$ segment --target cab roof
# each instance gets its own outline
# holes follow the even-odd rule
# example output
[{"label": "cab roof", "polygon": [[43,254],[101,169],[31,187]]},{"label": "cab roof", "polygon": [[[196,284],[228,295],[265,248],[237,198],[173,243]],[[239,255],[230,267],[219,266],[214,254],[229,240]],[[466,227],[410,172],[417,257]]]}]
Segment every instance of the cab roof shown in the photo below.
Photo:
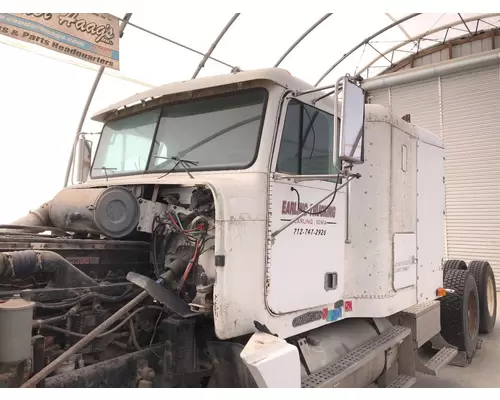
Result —
[{"label": "cab roof", "polygon": [[244,71],[228,74],[193,79],[166,84],[134,95],[119,102],[111,105],[101,110],[92,116],[93,120],[101,122],[107,120],[108,116],[126,107],[160,98],[164,96],[180,93],[244,82],[262,80],[269,81],[291,90],[304,90],[313,89],[313,86],[293,76],[286,70],[279,68],[267,68],[248,71]]}]

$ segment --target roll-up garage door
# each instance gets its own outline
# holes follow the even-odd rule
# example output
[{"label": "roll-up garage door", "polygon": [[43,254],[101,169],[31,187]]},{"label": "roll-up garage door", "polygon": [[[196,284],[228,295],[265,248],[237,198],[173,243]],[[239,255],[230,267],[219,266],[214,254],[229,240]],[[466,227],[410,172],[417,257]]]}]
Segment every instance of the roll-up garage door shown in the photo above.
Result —
[{"label": "roll-up garage door", "polygon": [[488,260],[494,269],[498,290],[500,288],[500,70],[497,66],[461,74],[441,77],[441,90],[443,113],[443,133],[446,149],[445,175],[446,179],[446,205],[447,213],[446,224],[448,257],[468,260],[475,259]]}]

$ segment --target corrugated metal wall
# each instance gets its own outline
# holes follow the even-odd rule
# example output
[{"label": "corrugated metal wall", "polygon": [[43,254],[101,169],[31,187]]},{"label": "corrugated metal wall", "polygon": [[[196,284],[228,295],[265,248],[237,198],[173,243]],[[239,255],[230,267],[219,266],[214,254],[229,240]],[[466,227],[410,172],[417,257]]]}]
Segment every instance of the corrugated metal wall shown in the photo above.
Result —
[{"label": "corrugated metal wall", "polygon": [[411,120],[412,124],[423,126],[441,136],[440,103],[439,86],[436,79],[409,84],[377,90],[369,93],[370,103],[380,104],[390,108],[396,116],[402,116],[406,114],[411,114]]},{"label": "corrugated metal wall", "polygon": [[467,261],[475,259],[486,259],[491,263],[496,275],[497,287],[500,291],[500,68],[496,66],[461,74],[451,75],[412,84],[376,90],[369,93],[371,103],[377,103],[390,107],[397,116],[411,113],[412,123],[425,127],[442,136],[446,147],[445,155],[446,197],[446,256],[450,259],[463,259]]}]

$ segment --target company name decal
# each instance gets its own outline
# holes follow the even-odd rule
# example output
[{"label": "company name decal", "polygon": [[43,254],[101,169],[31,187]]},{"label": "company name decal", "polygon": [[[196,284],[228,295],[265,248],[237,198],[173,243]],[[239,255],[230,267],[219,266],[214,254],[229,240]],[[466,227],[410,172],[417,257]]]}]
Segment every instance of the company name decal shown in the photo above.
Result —
[{"label": "company name decal", "polygon": [[[306,210],[313,205],[311,204],[304,203],[300,202],[298,207],[297,202],[293,201],[288,201],[284,200],[282,203],[282,215],[297,215],[301,213],[300,209],[301,210]],[[324,218],[335,218],[336,214],[336,206],[330,206],[325,209],[325,205],[320,204],[312,208],[309,212],[315,214]]]}]

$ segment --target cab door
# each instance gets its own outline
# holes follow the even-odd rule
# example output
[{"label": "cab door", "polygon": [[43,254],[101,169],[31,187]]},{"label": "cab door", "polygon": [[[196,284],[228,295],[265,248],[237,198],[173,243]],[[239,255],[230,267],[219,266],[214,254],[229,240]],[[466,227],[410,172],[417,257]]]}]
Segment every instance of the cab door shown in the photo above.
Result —
[{"label": "cab door", "polygon": [[[336,302],[343,299],[344,278],[345,204],[345,193],[342,189],[309,211],[290,226],[273,238],[270,234],[281,228],[302,212],[336,189],[337,181],[330,176],[338,173],[335,163],[337,159],[334,155],[333,116],[325,111],[292,98],[284,106],[276,142],[271,171],[269,198],[269,231],[268,258],[266,286],[266,300],[268,308],[277,315],[301,310],[327,307],[333,309]],[[296,178],[304,175],[323,175],[323,179],[314,177],[303,180]]]}]

